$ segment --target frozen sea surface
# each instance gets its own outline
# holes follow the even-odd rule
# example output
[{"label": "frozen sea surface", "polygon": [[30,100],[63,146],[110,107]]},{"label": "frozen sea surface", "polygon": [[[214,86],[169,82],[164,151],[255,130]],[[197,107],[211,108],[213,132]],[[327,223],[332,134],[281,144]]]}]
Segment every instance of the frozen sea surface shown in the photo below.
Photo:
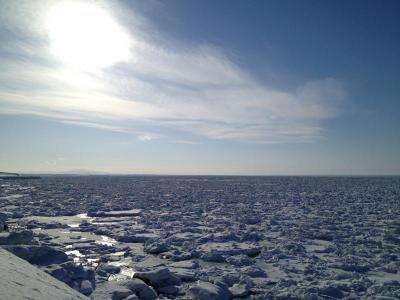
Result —
[{"label": "frozen sea surface", "polygon": [[40,243],[60,247],[79,264],[96,268],[97,295],[112,282],[134,277],[142,279],[161,297],[176,299],[199,298],[201,293],[209,293],[222,299],[231,297],[249,299],[327,299],[350,298],[379,299],[400,299],[400,177],[307,177],[129,176],[50,176],[30,181],[0,181],[0,210],[9,214],[11,227],[32,229]]}]

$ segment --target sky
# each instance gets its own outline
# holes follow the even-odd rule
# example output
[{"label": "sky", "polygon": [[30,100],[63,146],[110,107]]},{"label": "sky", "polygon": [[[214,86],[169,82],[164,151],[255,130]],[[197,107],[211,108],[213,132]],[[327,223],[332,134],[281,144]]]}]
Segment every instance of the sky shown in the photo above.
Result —
[{"label": "sky", "polygon": [[14,1],[0,0],[0,170],[12,172],[38,172],[53,173],[77,170],[122,174],[299,175],[400,175],[400,1],[293,1],[173,1]]}]

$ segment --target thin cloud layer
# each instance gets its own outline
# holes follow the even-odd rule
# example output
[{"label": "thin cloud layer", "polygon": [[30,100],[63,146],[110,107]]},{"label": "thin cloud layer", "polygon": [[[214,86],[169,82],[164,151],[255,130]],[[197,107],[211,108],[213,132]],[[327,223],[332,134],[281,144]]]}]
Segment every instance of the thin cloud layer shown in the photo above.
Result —
[{"label": "thin cloud layer", "polygon": [[[0,61],[0,113],[34,115],[55,119],[64,123],[121,132],[137,133],[139,140],[147,141],[159,137],[169,129],[217,140],[228,140],[249,143],[269,143],[310,142],[323,136],[323,120],[336,117],[347,94],[339,82],[331,78],[311,81],[296,89],[278,90],[260,83],[248,72],[237,65],[224,54],[223,50],[210,45],[186,46],[179,43],[173,48],[167,46],[173,44],[152,40],[143,29],[138,37],[131,33],[131,59],[108,68],[89,71],[69,68],[58,61],[50,52],[49,40],[44,27],[39,24],[29,27],[20,24],[20,18],[6,19],[1,34]],[[44,6],[39,6],[38,18],[46,12]]]}]

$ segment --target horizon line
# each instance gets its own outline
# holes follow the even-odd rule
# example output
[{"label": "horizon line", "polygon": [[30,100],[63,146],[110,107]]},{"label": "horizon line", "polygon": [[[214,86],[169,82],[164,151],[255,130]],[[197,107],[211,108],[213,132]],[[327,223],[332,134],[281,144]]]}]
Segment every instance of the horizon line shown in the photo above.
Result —
[{"label": "horizon line", "polygon": [[17,174],[24,175],[32,175],[55,176],[171,176],[190,177],[188,176],[199,177],[265,177],[400,177],[400,174],[378,174],[380,173],[360,174],[355,173],[353,174],[317,174],[319,173],[311,174],[306,174],[308,173],[300,174],[222,174],[212,174],[202,173],[198,174],[194,173],[181,173],[177,174],[171,173],[129,173],[107,172],[94,171],[92,172],[88,171],[87,173],[71,172],[42,172],[39,171],[35,172],[21,172]]}]

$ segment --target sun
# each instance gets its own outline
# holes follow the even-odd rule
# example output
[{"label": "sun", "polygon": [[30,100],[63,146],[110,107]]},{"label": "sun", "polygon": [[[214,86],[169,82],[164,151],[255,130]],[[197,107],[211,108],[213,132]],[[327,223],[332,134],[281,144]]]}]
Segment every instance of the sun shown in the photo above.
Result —
[{"label": "sun", "polygon": [[110,66],[118,62],[130,59],[130,39],[129,35],[112,17],[109,13],[102,8],[93,4],[92,3],[72,2],[62,2],[49,9],[47,21],[47,28],[50,40],[50,49],[53,55],[57,57],[65,64],[76,68],[88,70],[103,68]]}]

